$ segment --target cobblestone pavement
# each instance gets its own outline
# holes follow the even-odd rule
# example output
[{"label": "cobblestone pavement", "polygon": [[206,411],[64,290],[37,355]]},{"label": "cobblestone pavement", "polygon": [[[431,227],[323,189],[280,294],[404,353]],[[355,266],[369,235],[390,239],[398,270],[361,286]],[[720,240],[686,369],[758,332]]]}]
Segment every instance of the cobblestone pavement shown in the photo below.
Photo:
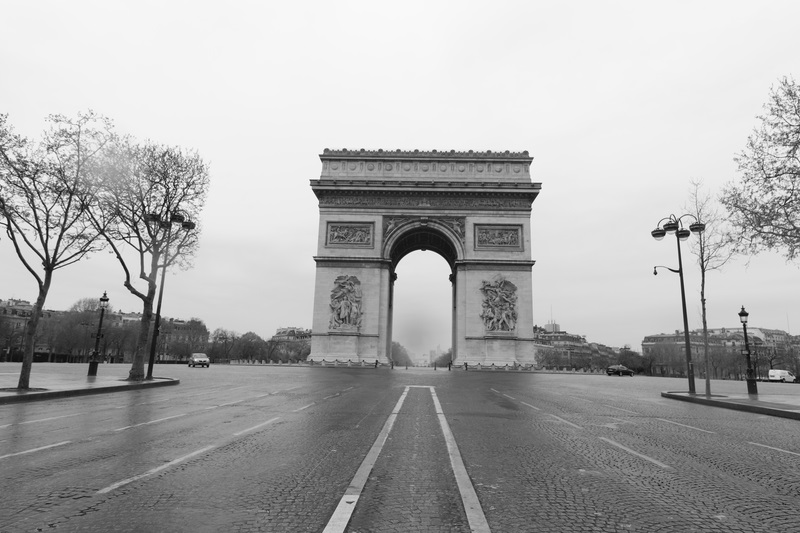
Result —
[{"label": "cobblestone pavement", "polygon": [[[371,449],[379,451],[343,532],[471,531],[429,386],[434,388],[491,532],[687,532],[800,532],[800,450],[797,421],[704,406],[661,398],[660,391],[681,389],[679,383],[664,379],[493,372],[245,367],[213,367],[208,370],[175,368],[179,386],[87,397],[0,406],[0,532],[70,531],[232,531],[324,531]],[[397,416],[384,443],[378,437],[392,415]],[[406,401],[394,415],[393,410],[408,385]]]}]

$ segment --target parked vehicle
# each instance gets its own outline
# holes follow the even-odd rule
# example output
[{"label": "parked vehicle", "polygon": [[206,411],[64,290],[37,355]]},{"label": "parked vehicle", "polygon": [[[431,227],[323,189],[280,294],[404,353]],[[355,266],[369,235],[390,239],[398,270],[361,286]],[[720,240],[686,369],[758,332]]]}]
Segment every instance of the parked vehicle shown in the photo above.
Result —
[{"label": "parked vehicle", "polygon": [[210,360],[205,353],[192,353],[189,359],[188,364],[189,367],[203,366],[207,368],[210,366]]},{"label": "parked vehicle", "polygon": [[634,371],[628,368],[623,365],[612,365],[607,368],[607,375],[616,375],[621,376],[628,375],[632,377],[634,376]]},{"label": "parked vehicle", "polygon": [[773,381],[788,382],[793,383],[797,381],[797,378],[790,371],[777,369],[770,369],[768,373],[768,380]]}]

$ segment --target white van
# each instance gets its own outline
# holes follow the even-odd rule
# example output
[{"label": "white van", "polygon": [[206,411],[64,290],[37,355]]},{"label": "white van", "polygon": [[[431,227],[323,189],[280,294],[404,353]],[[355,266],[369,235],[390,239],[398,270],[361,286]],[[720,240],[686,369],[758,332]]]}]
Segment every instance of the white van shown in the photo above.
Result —
[{"label": "white van", "polygon": [[788,382],[793,383],[797,381],[797,378],[791,372],[786,370],[770,369],[768,375],[769,381],[773,381]]}]

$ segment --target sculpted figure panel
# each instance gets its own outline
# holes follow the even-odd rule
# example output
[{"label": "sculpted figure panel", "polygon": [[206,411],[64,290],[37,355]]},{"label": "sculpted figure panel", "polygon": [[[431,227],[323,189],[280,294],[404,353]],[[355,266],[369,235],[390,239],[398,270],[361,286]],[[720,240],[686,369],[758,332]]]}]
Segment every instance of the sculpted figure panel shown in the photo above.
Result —
[{"label": "sculpted figure panel", "polygon": [[330,245],[341,245],[372,246],[372,224],[338,223],[329,223],[328,228],[327,243]]},{"label": "sculpted figure panel", "polygon": [[334,283],[334,288],[331,292],[331,303],[330,301],[331,314],[329,328],[333,330],[357,330],[361,325],[361,320],[363,311],[362,306],[362,299],[361,284],[356,276],[341,275],[337,277]]},{"label": "sculpted figure panel", "polygon": [[[383,216],[383,230],[384,240],[388,237],[399,227],[405,223],[419,220],[423,217],[415,216]],[[464,243],[465,227],[465,217],[435,217],[428,220],[440,223],[450,228],[458,237],[461,242]]]},{"label": "sculpted figure panel", "polygon": [[517,318],[516,304],[517,300],[517,287],[512,283],[502,278],[498,278],[495,282],[483,281],[481,289],[483,300],[481,317],[487,331],[511,332],[515,330]]},{"label": "sculpted figure panel", "polygon": [[476,225],[475,230],[475,246],[479,248],[490,248],[521,249],[521,236],[522,226],[504,226],[482,225]]}]

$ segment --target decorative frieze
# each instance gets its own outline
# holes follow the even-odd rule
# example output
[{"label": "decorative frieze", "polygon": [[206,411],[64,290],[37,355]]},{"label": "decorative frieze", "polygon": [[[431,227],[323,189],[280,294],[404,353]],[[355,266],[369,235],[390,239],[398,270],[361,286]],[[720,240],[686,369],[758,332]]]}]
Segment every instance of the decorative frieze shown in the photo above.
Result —
[{"label": "decorative frieze", "polygon": [[474,237],[475,241],[475,249],[522,250],[522,225],[474,225],[475,233]]},{"label": "decorative frieze", "polygon": [[374,242],[373,235],[373,223],[339,222],[328,222],[327,227],[327,234],[326,245],[330,246],[353,247],[372,247]]},{"label": "decorative frieze", "polygon": [[515,197],[509,196],[487,197],[440,196],[436,195],[411,195],[397,196],[362,194],[357,195],[339,194],[319,194],[319,207],[384,208],[421,208],[444,209],[478,209],[511,210],[530,209],[534,197]]},{"label": "decorative frieze", "polygon": [[346,150],[325,150],[320,156],[323,177],[407,178],[434,179],[438,177],[451,176],[472,180],[477,179],[483,180],[493,176],[501,179],[516,180],[526,180],[530,178],[529,169],[532,159],[527,152],[458,151],[422,151]]},{"label": "decorative frieze", "polygon": [[481,317],[484,323],[485,329],[490,332],[512,332],[516,329],[517,315],[516,305],[517,301],[517,288],[513,283],[499,276],[492,282],[483,280],[480,290],[483,296]]},{"label": "decorative frieze", "polygon": [[398,228],[406,224],[424,220],[428,223],[438,223],[451,229],[458,237],[461,242],[465,243],[465,217],[433,217],[407,216],[383,216],[383,234],[384,242]]},{"label": "decorative frieze", "polygon": [[330,306],[331,312],[329,325],[329,329],[351,331],[360,328],[363,311],[362,306],[362,299],[361,284],[356,276],[339,275],[334,282],[334,288],[331,292],[331,297]]}]

